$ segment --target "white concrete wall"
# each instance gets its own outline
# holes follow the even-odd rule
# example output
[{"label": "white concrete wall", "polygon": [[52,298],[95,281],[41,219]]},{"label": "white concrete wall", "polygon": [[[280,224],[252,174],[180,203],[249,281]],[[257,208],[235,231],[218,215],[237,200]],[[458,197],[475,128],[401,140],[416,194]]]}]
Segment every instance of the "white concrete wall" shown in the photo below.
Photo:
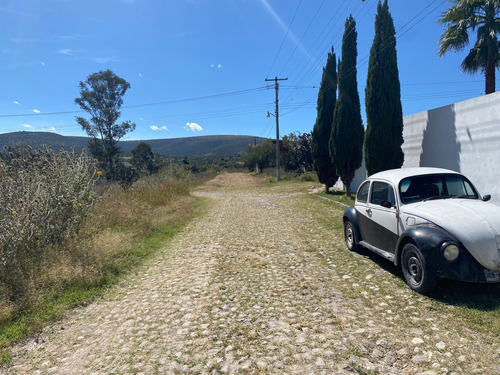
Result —
[{"label": "white concrete wall", "polygon": [[500,92],[404,117],[404,143],[402,147],[405,154],[404,167],[430,166],[447,168],[463,173],[471,180],[482,195],[491,194],[493,203],[500,205]]},{"label": "white concrete wall", "polygon": [[[500,206],[500,92],[488,95],[404,117],[404,129],[403,134],[404,142],[402,148],[405,155],[403,167],[439,167],[454,170],[462,173],[470,179],[482,195],[491,194],[491,202]],[[353,194],[366,177],[366,169],[363,162],[362,167],[357,170],[355,177],[351,184]],[[343,185],[340,180],[335,187],[343,189]]]}]

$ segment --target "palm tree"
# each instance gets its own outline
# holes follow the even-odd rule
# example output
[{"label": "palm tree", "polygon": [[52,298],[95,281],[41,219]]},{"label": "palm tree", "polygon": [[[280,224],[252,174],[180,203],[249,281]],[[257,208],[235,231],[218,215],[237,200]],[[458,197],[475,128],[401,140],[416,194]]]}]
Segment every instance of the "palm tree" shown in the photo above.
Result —
[{"label": "palm tree", "polygon": [[500,0],[453,0],[454,4],[448,11],[443,13],[438,22],[448,25],[439,42],[439,55],[442,56],[450,50],[459,51],[465,48],[469,41],[469,31],[475,31],[477,34],[477,39],[473,46],[461,65],[461,69],[467,73],[475,73],[479,70],[485,74],[485,94],[489,94],[495,92],[495,74],[496,68],[500,66],[500,45],[496,37],[500,32]]}]

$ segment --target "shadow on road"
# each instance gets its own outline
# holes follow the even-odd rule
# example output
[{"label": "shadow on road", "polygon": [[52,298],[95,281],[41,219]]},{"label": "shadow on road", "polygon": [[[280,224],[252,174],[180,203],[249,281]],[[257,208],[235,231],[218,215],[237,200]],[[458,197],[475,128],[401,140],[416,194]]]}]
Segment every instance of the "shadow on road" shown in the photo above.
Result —
[{"label": "shadow on road", "polygon": [[[473,309],[484,311],[490,311],[500,308],[500,283],[493,284],[479,283],[470,283],[451,280],[443,279],[439,281],[436,289],[427,295],[428,297],[449,305],[462,306]],[[374,262],[381,268],[399,278],[403,279],[402,271],[399,267],[395,267],[391,262],[366,249],[361,249],[358,253]]]}]

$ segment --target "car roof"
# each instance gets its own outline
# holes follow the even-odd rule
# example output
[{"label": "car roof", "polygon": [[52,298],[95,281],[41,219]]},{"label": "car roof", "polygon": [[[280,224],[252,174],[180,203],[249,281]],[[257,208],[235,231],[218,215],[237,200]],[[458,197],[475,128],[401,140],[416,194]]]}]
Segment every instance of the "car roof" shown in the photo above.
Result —
[{"label": "car roof", "polygon": [[461,173],[451,170],[442,168],[428,167],[416,167],[412,168],[404,168],[394,169],[383,171],[372,175],[367,179],[378,179],[391,181],[397,184],[403,179],[409,177],[422,175],[437,174],[459,174]]}]

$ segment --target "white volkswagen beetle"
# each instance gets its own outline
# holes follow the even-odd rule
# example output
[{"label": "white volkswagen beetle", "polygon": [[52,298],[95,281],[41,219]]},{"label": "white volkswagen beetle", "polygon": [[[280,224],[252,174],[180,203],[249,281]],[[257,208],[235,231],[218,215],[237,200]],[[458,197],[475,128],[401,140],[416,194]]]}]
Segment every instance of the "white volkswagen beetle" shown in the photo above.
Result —
[{"label": "white volkswagen beetle", "polygon": [[500,282],[500,207],[487,202],[491,196],[481,197],[471,182],[463,175],[450,170],[437,168],[403,168],[376,173],[363,182],[358,189],[354,206],[346,209],[343,217],[345,239],[348,249],[355,250],[361,246],[373,251],[401,267],[405,281],[415,291],[425,293],[434,289],[439,279],[444,278],[474,282]]}]

